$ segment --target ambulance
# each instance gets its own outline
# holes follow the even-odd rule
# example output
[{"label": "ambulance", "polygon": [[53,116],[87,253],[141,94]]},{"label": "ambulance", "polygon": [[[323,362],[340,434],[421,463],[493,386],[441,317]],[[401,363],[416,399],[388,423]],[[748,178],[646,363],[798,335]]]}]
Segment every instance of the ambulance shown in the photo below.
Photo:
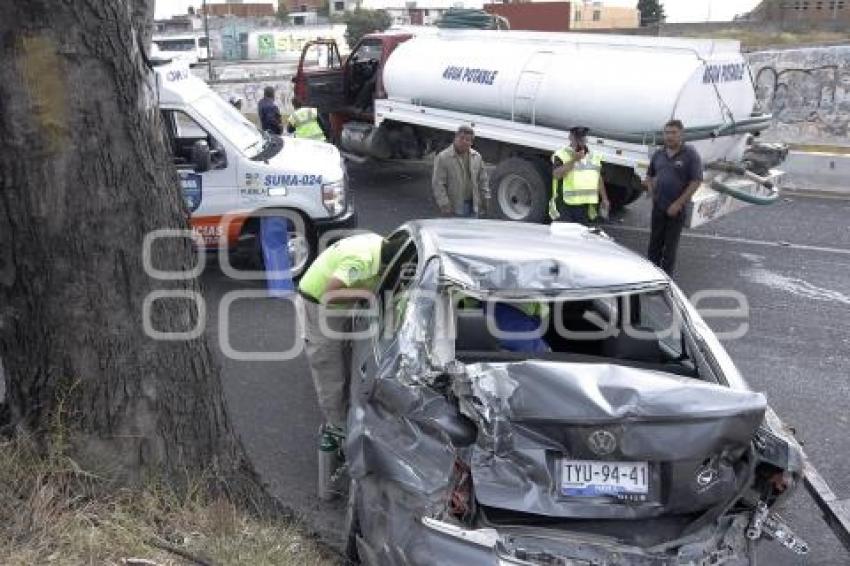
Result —
[{"label": "ambulance", "polygon": [[185,63],[173,62],[155,67],[156,84],[165,137],[179,174],[192,228],[207,249],[222,251],[256,260],[262,257],[260,246],[260,217],[269,215],[287,218],[290,229],[288,246],[292,271],[297,274],[312,261],[323,233],[356,227],[356,217],[348,188],[344,163],[337,148],[328,143],[278,136],[260,131],[238,111],[192,74]]}]

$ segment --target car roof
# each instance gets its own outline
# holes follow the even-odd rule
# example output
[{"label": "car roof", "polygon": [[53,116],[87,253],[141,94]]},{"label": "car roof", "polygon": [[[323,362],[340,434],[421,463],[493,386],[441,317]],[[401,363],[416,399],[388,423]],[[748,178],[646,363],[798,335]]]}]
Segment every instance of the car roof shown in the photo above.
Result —
[{"label": "car roof", "polygon": [[527,290],[546,291],[633,287],[650,284],[665,284],[670,281],[666,274],[650,262],[615,242],[600,230],[587,228],[578,224],[554,223],[549,226],[508,221],[465,219],[416,220],[405,225],[416,243],[423,264],[432,257],[439,257],[442,275],[468,290],[491,291],[520,291]]}]

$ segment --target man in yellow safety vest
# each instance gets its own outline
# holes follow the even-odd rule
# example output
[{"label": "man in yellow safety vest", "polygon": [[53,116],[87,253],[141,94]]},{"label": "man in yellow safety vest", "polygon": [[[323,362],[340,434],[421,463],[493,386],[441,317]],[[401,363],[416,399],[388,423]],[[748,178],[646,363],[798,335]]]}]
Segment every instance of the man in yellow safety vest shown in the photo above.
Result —
[{"label": "man in yellow safety vest", "polygon": [[324,433],[328,433],[330,438],[343,430],[346,421],[347,407],[347,368],[349,328],[349,320],[342,311],[334,315],[332,309],[349,307],[358,299],[373,292],[384,267],[388,262],[394,250],[381,236],[373,233],[366,233],[345,238],[335,243],[320,254],[301,278],[298,291],[303,301],[304,315],[304,343],[319,405],[325,419]]},{"label": "man in yellow safety vest", "polygon": [[587,225],[597,217],[597,208],[601,199],[602,207],[608,209],[608,197],[601,173],[601,160],[598,155],[590,151],[586,144],[587,128],[571,128],[569,138],[570,144],[554,153],[552,157],[553,173],[552,195],[549,208],[550,218],[554,221],[575,222]]},{"label": "man in yellow safety vest", "polygon": [[293,134],[297,138],[301,138],[322,141],[326,141],[324,133],[318,120],[318,113],[316,108],[302,106],[296,102],[294,111],[289,115],[288,120],[287,131]]}]

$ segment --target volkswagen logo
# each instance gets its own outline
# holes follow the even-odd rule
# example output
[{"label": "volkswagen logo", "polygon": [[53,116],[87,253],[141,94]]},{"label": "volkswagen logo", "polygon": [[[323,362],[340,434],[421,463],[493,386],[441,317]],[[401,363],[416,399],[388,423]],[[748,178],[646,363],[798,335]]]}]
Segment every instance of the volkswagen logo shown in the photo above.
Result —
[{"label": "volkswagen logo", "polygon": [[596,455],[603,456],[611,454],[617,447],[616,437],[610,432],[603,430],[597,430],[590,435],[587,440],[588,446]]},{"label": "volkswagen logo", "polygon": [[696,480],[700,487],[706,487],[712,484],[718,479],[719,473],[716,469],[708,467],[709,468],[704,468],[697,473]]}]

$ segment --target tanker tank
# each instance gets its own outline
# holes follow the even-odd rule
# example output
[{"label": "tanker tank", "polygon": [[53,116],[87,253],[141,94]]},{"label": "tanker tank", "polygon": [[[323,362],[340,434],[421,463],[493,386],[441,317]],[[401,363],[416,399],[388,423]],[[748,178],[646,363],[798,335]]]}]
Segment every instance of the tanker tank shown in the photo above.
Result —
[{"label": "tanker tank", "polygon": [[387,60],[382,78],[389,99],[562,129],[580,125],[615,138],[647,136],[660,130],[666,120],[680,118],[689,130],[713,129],[750,120],[755,106],[755,94],[749,68],[741,54],[738,42],[709,40],[561,33],[451,30],[419,35],[398,46]]}]

